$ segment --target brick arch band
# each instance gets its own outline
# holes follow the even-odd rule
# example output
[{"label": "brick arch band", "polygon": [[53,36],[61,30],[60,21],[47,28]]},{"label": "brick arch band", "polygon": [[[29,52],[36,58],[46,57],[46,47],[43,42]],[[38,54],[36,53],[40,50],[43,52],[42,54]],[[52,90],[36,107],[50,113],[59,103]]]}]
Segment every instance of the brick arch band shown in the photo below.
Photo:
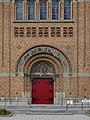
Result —
[{"label": "brick arch band", "polygon": [[26,52],[23,54],[18,63],[18,67],[17,72],[18,72],[18,76],[24,76],[24,69],[25,65],[29,60],[31,58],[35,56],[36,55],[45,54],[49,54],[49,55],[53,56],[59,60],[62,67],[63,72],[62,70],[64,76],[67,75],[65,76],[69,75],[70,71],[70,68],[69,63],[67,59],[63,53],[57,49],[53,47],[49,46],[37,46],[35,47],[30,49]]}]

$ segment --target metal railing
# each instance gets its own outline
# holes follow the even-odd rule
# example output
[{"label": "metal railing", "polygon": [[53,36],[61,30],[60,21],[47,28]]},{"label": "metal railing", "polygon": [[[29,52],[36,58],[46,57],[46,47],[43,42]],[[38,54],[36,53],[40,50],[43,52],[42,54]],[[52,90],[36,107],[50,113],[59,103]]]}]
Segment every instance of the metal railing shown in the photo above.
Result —
[{"label": "metal railing", "polygon": [[[57,103],[51,105],[53,106],[57,105],[58,106],[61,108],[68,110],[71,109],[82,109],[80,110],[86,109],[90,109],[90,99],[84,98],[79,99],[81,98],[70,98],[66,99],[68,98],[61,99],[63,98],[58,98],[57,101]],[[31,106],[31,98],[29,97],[15,97],[11,98],[7,97],[0,97],[0,107],[5,107],[10,106],[17,107],[15,106],[29,107]]]},{"label": "metal railing", "polygon": [[20,97],[11,97],[13,98],[7,97],[0,97],[0,107],[5,106],[30,106],[30,98],[26,97],[22,97],[24,98]]},{"label": "metal railing", "polygon": [[81,110],[89,108],[90,110],[90,99],[84,98],[67,98],[65,99],[61,99],[57,100],[60,102],[58,104],[67,109],[67,110],[70,109],[83,109]]}]

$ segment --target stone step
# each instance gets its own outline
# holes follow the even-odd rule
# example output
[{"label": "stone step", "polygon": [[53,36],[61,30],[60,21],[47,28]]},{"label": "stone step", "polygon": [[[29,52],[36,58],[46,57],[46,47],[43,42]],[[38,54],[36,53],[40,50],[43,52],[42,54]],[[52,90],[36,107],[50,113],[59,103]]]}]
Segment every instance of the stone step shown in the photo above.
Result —
[{"label": "stone step", "polygon": [[38,115],[43,115],[41,114],[46,115],[52,115],[65,114],[70,114],[72,113],[68,113],[64,110],[60,110],[56,109],[58,110],[54,109],[16,109],[12,108],[14,109],[7,109],[10,110],[12,113],[17,114],[25,114]]},{"label": "stone step", "polygon": [[30,113],[26,113],[26,115],[72,115],[72,113],[65,113],[67,112],[63,113],[57,112],[58,113],[54,112],[28,112]]},{"label": "stone step", "polygon": [[55,112],[53,113],[59,112],[63,113],[67,111],[65,110],[53,109],[30,109],[30,112]]},{"label": "stone step", "polygon": [[45,105],[47,104],[43,105],[45,104],[40,105],[34,104],[36,105],[31,105],[30,108],[33,109],[60,109],[63,108],[59,105]]},{"label": "stone step", "polygon": [[38,109],[34,108],[35,109],[30,108],[30,112],[29,110],[26,114],[35,115],[68,115],[73,114],[65,110],[54,109],[50,109],[44,108],[45,109],[41,108]]}]

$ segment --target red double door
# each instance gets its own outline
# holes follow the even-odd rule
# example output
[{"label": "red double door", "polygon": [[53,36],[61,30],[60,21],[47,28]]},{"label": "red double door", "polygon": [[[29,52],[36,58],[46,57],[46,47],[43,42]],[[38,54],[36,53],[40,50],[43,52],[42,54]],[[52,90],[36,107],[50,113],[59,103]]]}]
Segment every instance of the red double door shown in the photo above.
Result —
[{"label": "red double door", "polygon": [[53,79],[49,78],[50,79],[41,78],[43,79],[33,79],[32,84],[32,104],[53,104],[54,102],[54,84]]}]

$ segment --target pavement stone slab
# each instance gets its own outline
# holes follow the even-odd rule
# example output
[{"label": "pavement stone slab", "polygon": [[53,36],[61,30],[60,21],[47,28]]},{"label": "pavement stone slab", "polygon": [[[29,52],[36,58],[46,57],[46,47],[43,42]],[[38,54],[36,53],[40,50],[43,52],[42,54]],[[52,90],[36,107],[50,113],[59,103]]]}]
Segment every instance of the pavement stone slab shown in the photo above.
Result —
[{"label": "pavement stone slab", "polygon": [[0,120],[90,120],[90,117],[85,115],[31,115],[19,114],[15,114],[11,117],[0,117]]}]

